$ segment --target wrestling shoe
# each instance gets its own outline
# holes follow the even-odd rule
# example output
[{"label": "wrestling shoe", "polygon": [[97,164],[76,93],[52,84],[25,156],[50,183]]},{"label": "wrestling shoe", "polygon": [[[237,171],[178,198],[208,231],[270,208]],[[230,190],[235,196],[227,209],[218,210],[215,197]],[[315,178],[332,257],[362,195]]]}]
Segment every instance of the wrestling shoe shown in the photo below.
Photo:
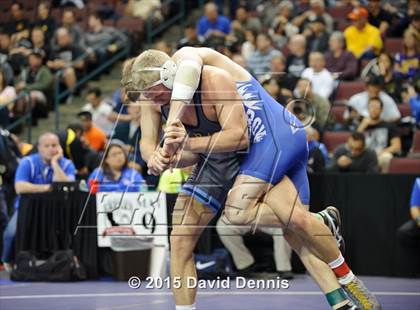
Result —
[{"label": "wrestling shoe", "polygon": [[380,304],[376,297],[371,293],[361,280],[354,276],[354,279],[346,285],[342,285],[343,288],[350,300],[363,310],[380,310],[382,309]]},{"label": "wrestling shoe", "polygon": [[345,252],[345,242],[343,237],[341,234],[341,220],[340,213],[338,209],[332,206],[329,206],[324,210],[318,213],[323,219],[325,225],[329,228],[336,240],[341,253],[344,254]]}]

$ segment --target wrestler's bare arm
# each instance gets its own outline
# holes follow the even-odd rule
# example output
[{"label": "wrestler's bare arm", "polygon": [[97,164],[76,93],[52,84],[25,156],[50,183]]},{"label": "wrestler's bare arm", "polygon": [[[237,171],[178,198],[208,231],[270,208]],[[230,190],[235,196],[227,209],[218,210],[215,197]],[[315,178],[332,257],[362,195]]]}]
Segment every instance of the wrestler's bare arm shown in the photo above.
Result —
[{"label": "wrestler's bare arm", "polygon": [[235,82],[231,76],[225,71],[214,67],[207,66],[203,71],[206,87],[201,89],[206,93],[204,104],[213,104],[215,108],[219,124],[222,126],[222,130],[210,136],[194,137],[188,139],[184,149],[197,153],[218,152],[227,152],[245,149],[249,146],[246,115],[243,108],[241,99],[238,94],[236,89]]}]

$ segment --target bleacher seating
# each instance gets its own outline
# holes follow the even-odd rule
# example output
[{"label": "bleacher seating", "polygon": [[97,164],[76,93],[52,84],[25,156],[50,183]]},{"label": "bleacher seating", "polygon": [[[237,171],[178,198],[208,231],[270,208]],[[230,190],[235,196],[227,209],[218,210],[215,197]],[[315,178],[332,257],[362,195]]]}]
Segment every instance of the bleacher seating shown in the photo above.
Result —
[{"label": "bleacher seating", "polygon": [[394,173],[399,174],[397,173],[410,174],[420,174],[420,159],[418,158],[393,158],[390,163],[389,172],[390,173]]},{"label": "bleacher seating", "polygon": [[344,143],[346,143],[347,140],[351,134],[350,132],[338,132],[326,131],[323,135],[323,141],[329,152],[331,153],[334,151],[336,147]]}]

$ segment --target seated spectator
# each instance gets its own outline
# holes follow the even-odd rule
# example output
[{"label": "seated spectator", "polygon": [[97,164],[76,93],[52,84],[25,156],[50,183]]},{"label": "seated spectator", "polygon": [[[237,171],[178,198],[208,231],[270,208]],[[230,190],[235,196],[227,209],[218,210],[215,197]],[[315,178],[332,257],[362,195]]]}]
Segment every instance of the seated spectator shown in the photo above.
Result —
[{"label": "seated spectator", "polygon": [[203,39],[199,37],[198,37],[196,28],[195,24],[191,23],[188,23],[184,29],[184,37],[180,40],[179,40],[177,45],[177,49],[187,46],[197,47],[201,47],[203,44]]},{"label": "seated spectator", "polygon": [[403,53],[397,53],[395,56],[395,69],[397,76],[400,76],[405,79],[413,79],[416,75],[420,73],[420,41],[416,41],[416,37],[414,31],[408,30],[404,32],[403,47]]},{"label": "seated spectator", "polygon": [[416,252],[420,243],[420,177],[417,177],[413,185],[410,201],[410,220],[405,223],[398,228],[397,234],[399,241],[404,245],[413,248]]},{"label": "seated spectator", "polygon": [[[80,47],[82,48],[86,48],[85,36],[82,29],[80,27],[76,22],[75,16],[73,11],[71,10],[64,10],[63,12],[61,24],[60,28],[61,27],[66,28],[69,32],[72,38],[72,42],[77,42]],[[55,48],[57,47],[57,44],[55,36],[52,39],[52,47]]]},{"label": "seated spectator", "polygon": [[218,9],[216,4],[209,2],[204,7],[204,15],[199,20],[197,26],[197,33],[200,37],[204,38],[208,38],[210,36],[225,36],[231,32],[230,22],[228,18],[224,16],[220,16],[218,13]]},{"label": "seated spectator", "polygon": [[33,27],[31,33],[31,37],[32,49],[36,49],[34,48],[40,49],[44,51],[46,56],[47,60],[50,55],[51,51],[49,42],[46,42],[46,36],[43,30],[39,27]]},{"label": "seated spectator", "polygon": [[291,37],[288,44],[288,48],[290,52],[286,59],[286,70],[291,76],[295,77],[296,81],[299,79],[302,73],[308,65],[308,55],[306,51],[306,40],[304,36],[300,34],[298,34]]},{"label": "seated spectator", "polygon": [[110,120],[110,116],[112,112],[112,107],[105,101],[103,101],[101,97],[102,93],[99,88],[90,88],[87,93],[87,99],[88,103],[82,108],[82,111],[89,111],[92,115],[93,124],[103,131],[108,136],[114,127],[114,123]]},{"label": "seated spectator", "polygon": [[318,52],[324,53],[327,51],[328,47],[329,34],[326,30],[325,23],[324,19],[322,17],[318,17],[313,20],[309,22],[305,29],[303,33],[307,39],[308,51],[311,52],[317,51]]},{"label": "seated spectator", "polygon": [[411,18],[411,21],[407,30],[412,31],[415,37],[416,37],[416,41],[419,42],[420,40],[420,11],[417,7],[417,9],[414,13]]},{"label": "seated spectator", "polygon": [[[365,117],[369,117],[369,112],[368,105],[369,99],[379,97],[383,105],[382,113],[380,116],[381,120],[389,122],[393,122],[399,120],[401,116],[400,112],[394,100],[387,94],[382,90],[382,83],[380,79],[376,77],[372,76],[367,79],[365,85],[366,90],[364,92],[358,93],[352,96],[347,103],[347,107],[348,106],[355,110],[359,116]],[[345,114],[345,119],[349,115]]]},{"label": "seated spectator", "polygon": [[310,126],[306,126],[305,129],[307,136],[308,145],[309,153],[308,158],[307,169],[308,173],[318,173],[323,172],[329,159],[328,156],[328,152],[324,144],[319,142],[319,134],[316,129]]},{"label": "seated spectator", "polygon": [[106,134],[100,129],[93,124],[92,117],[92,113],[88,111],[83,111],[79,113],[78,112],[78,116],[83,128],[83,140],[89,147],[98,152],[104,150],[107,140]]},{"label": "seated spectator", "polygon": [[28,38],[29,34],[30,24],[28,20],[24,17],[23,6],[20,2],[13,2],[10,9],[11,16],[11,20],[5,24],[6,31],[10,34],[13,43],[20,41],[21,39]]},{"label": "seated spectator", "polygon": [[39,27],[45,33],[45,37],[47,38],[51,38],[53,36],[56,26],[55,20],[49,15],[50,13],[50,6],[48,2],[40,2],[38,5],[37,16],[34,22],[33,21],[32,27]]},{"label": "seated spectator", "polygon": [[258,79],[260,75],[268,73],[270,70],[270,64],[273,57],[282,53],[272,47],[272,41],[269,35],[265,33],[260,33],[257,37],[257,43],[256,45],[257,49],[250,57],[247,62],[250,70],[255,75],[256,75]]},{"label": "seated spectator", "polygon": [[293,12],[293,3],[287,0],[283,0],[278,6],[278,12],[274,18],[269,20],[273,22],[267,25],[271,27],[269,27],[269,33],[272,38],[274,43],[277,48],[281,50],[286,44],[288,39],[299,32],[299,28],[294,25],[291,21]]},{"label": "seated spectator", "polygon": [[293,90],[296,85],[296,79],[288,73],[286,71],[286,63],[284,55],[277,55],[272,58],[270,68],[271,72],[271,76],[277,80],[277,84],[279,85],[281,94],[288,100],[293,96]]},{"label": "seated spectator", "polygon": [[13,84],[14,80],[14,72],[10,62],[9,56],[9,52],[11,47],[11,40],[10,35],[5,32],[0,27],[0,68],[4,73],[6,77],[7,83],[9,85]]},{"label": "seated spectator", "polygon": [[355,55],[356,58],[361,59],[371,59],[376,57],[379,53],[383,46],[381,35],[379,29],[369,24],[367,20],[368,14],[367,10],[363,7],[359,7],[354,9],[348,16],[352,21],[353,25],[349,26],[345,29],[344,34],[346,41],[347,50]]},{"label": "seated spectator", "polygon": [[[33,193],[39,193],[51,191],[51,183],[58,182],[74,181],[75,177],[76,169],[71,161],[63,157],[63,151],[60,145],[57,135],[48,132],[41,135],[38,141],[38,152],[22,158],[18,166],[15,176],[15,190],[18,195]],[[10,268],[12,263],[13,243],[15,237],[16,231],[20,197],[19,195],[14,204],[15,211],[9,222],[4,234],[4,245],[3,249],[2,260],[6,268]]]},{"label": "seated spectator", "polygon": [[251,30],[247,30],[246,32],[245,30],[245,43],[244,41],[241,47],[241,53],[245,60],[247,61],[254,52],[255,52],[256,48],[256,38],[257,34],[252,32]]},{"label": "seated spectator", "polygon": [[[14,102],[13,102],[16,98],[17,97],[16,92],[14,87],[12,86],[7,85],[5,76],[4,72],[0,70],[0,127],[1,127],[5,128],[10,122],[10,114],[13,110]],[[5,106],[7,107],[2,107]]]},{"label": "seated spectator", "polygon": [[388,171],[390,160],[395,156],[401,154],[401,141],[397,131],[396,125],[390,122],[383,121],[381,118],[381,114],[383,109],[383,104],[380,98],[376,97],[374,98],[370,98],[368,104],[369,115],[362,120],[357,130],[359,132],[364,134],[366,138],[366,145],[377,153],[379,164],[382,172],[386,173]]},{"label": "seated spectator", "polygon": [[343,33],[339,31],[336,31],[331,34],[329,41],[329,51],[325,54],[326,65],[326,69],[332,73],[334,79],[345,80],[353,80],[357,76],[358,70],[358,64],[357,60],[351,52],[345,50],[345,41]]},{"label": "seated spectator", "polygon": [[370,173],[374,173],[378,172],[378,162],[376,154],[373,150],[367,147],[365,143],[365,138],[363,134],[355,132],[348,138],[347,143],[337,147],[334,153],[333,158],[334,162],[332,167],[328,170],[332,171],[347,172]]},{"label": "seated spectator", "polygon": [[88,146],[86,146],[83,140],[83,135],[84,129],[82,125],[78,123],[74,123],[69,125],[66,129],[60,131],[57,135],[58,135],[61,147],[63,150],[63,156],[68,159],[72,160],[72,161],[75,166],[77,173],[78,178],[84,178],[88,177],[89,171],[87,160],[89,153],[93,153],[91,152]]},{"label": "seated spectator", "polygon": [[334,28],[334,22],[332,18],[325,10],[325,4],[323,0],[310,0],[310,9],[304,11],[304,13],[296,17],[291,22],[302,31],[305,29],[306,24],[314,20],[319,17],[321,17],[324,19],[327,31],[331,33]]},{"label": "seated spectator", "polygon": [[386,37],[387,33],[390,33],[390,27],[392,23],[392,15],[386,10],[383,7],[380,0],[368,0],[367,3],[367,9],[369,14],[368,17],[368,22],[375,27],[378,28],[382,36]]},{"label": "seated spectator", "polygon": [[250,17],[246,6],[241,5],[236,9],[236,13],[235,18],[231,23],[231,28],[233,33],[237,39],[241,42],[243,42],[245,38],[245,30],[249,30],[255,33],[260,33],[262,26],[260,20],[254,17]]},{"label": "seated spectator", "polygon": [[103,23],[102,18],[99,14],[95,13],[89,15],[88,20],[89,31],[85,35],[87,50],[86,50],[90,57],[89,61],[91,66],[104,63],[108,57],[114,54],[122,49],[127,47],[128,43],[128,39],[122,32],[117,29],[113,27],[104,26]]},{"label": "seated spectator", "polygon": [[104,154],[103,165],[92,172],[88,179],[88,185],[93,193],[100,192],[138,192],[145,189],[144,179],[141,174],[135,170],[128,167],[128,157],[123,143],[118,140],[111,140]]},{"label": "seated spectator", "polygon": [[296,105],[289,107],[295,112],[295,110],[299,109],[300,113],[295,113],[296,114],[302,114],[304,119],[300,118],[304,123],[308,123],[304,120],[308,117],[310,122],[315,118],[315,125],[324,128],[333,121],[329,118],[330,104],[327,98],[322,97],[318,95],[313,92],[313,88],[310,81],[305,78],[301,78],[298,82],[295,88],[293,93],[295,99],[303,99],[307,104],[301,104],[300,100],[297,100]]},{"label": "seated spectator", "polygon": [[[53,85],[53,76],[49,69],[43,63],[45,56],[44,50],[34,49],[29,56],[29,67],[24,69],[21,73],[16,88],[17,92],[24,91],[29,92],[31,103],[33,110],[33,116],[35,119],[39,117],[44,117],[48,115],[48,98],[51,94]],[[16,110],[19,114],[25,112],[25,104],[20,104]]]},{"label": "seated spectator", "polygon": [[310,80],[312,84],[312,88],[314,93],[324,98],[328,99],[331,95],[334,89],[334,80],[331,74],[325,67],[325,59],[323,54],[319,52],[312,52],[309,56],[309,67],[305,69],[302,73],[301,77]]},{"label": "seated spectator", "polygon": [[130,122],[119,122],[116,127],[112,139],[117,139],[124,143],[129,154],[130,166],[140,172],[145,171],[147,165],[142,159],[139,145],[141,137],[140,119],[141,117],[141,108],[139,104],[132,103],[127,107],[128,115],[130,118]]},{"label": "seated spectator", "polygon": [[[72,94],[75,90],[77,80],[83,73],[85,65],[83,58],[84,52],[82,48],[77,43],[72,41],[72,38],[67,28],[61,27],[56,31],[57,47],[53,49],[53,50],[47,63],[47,66],[54,72],[62,70],[61,80]],[[68,96],[67,102],[71,102],[72,96]]]},{"label": "seated spectator", "polygon": [[272,97],[279,103],[283,105],[286,105],[288,100],[281,94],[281,90],[278,84],[276,79],[272,78],[269,78],[265,80],[262,80],[261,84],[264,88],[270,95]]}]

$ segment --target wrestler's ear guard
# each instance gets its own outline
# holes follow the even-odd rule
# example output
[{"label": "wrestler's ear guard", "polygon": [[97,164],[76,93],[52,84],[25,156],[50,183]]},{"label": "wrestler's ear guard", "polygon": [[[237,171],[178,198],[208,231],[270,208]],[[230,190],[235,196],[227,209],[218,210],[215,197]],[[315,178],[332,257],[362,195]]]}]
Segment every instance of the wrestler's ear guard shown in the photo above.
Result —
[{"label": "wrestler's ear guard", "polygon": [[173,60],[169,59],[160,67],[147,67],[141,70],[142,71],[159,71],[160,73],[160,79],[157,81],[151,84],[148,88],[161,84],[162,84],[169,89],[172,89],[173,87],[175,76],[177,70],[177,66],[175,62]]}]

